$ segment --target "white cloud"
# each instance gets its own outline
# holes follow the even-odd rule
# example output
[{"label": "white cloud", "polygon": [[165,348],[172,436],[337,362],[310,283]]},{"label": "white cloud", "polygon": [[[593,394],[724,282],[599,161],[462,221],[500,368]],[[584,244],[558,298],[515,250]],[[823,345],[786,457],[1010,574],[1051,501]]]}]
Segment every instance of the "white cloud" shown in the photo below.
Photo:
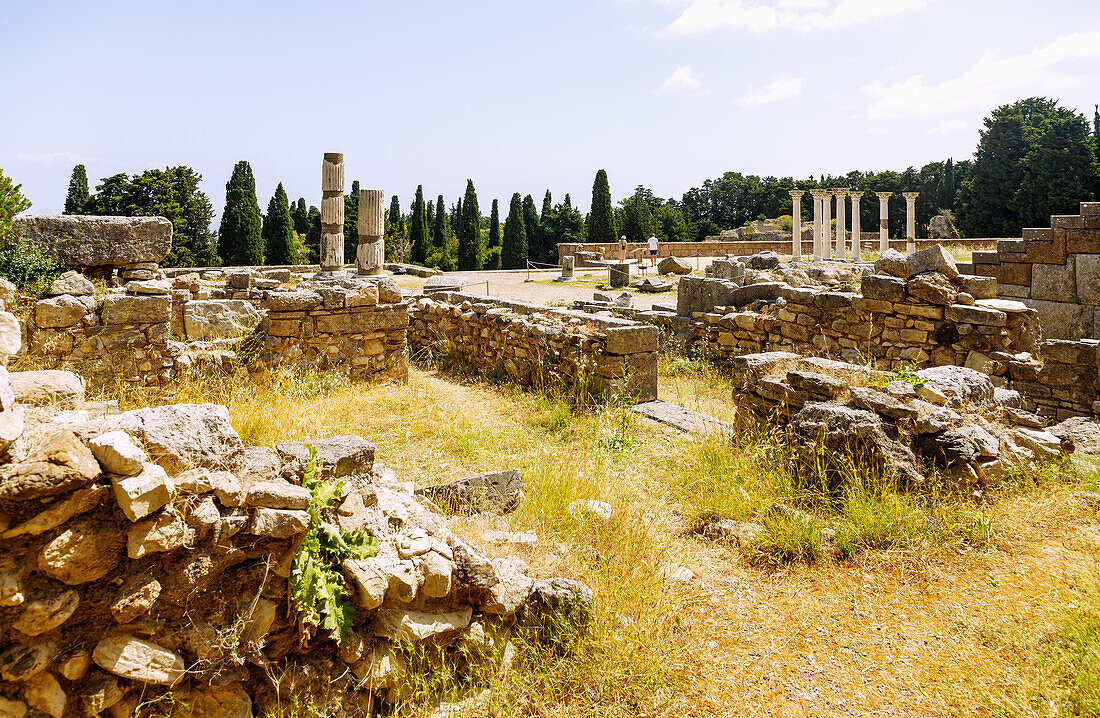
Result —
[{"label": "white cloud", "polygon": [[803,78],[789,77],[780,77],[759,90],[749,92],[738,102],[742,106],[753,106],[767,104],[796,97],[802,93]]},{"label": "white cloud", "polygon": [[962,75],[936,84],[929,84],[922,75],[914,75],[900,82],[890,83],[880,82],[865,86],[863,90],[873,99],[867,114],[873,120],[944,115],[977,108],[989,108],[1028,94],[1050,96],[1096,82],[1100,74],[1100,30],[1060,37],[1049,44],[1026,54],[998,58],[988,53]]},{"label": "white cloud", "polygon": [[970,125],[965,121],[958,118],[953,120],[945,120],[926,131],[926,134],[933,136],[940,136],[962,132],[968,129]]},{"label": "white cloud", "polygon": [[721,29],[742,30],[763,33],[786,29],[807,32],[836,29],[874,21],[922,9],[932,0],[841,0],[829,10],[824,9],[829,3],[824,0],[774,0],[774,4],[757,0],[689,0],[689,4],[664,31],[674,34],[699,34]]},{"label": "white cloud", "polygon": [[875,126],[868,128],[867,133],[873,135],[886,135],[891,133],[891,131],[882,127]]},{"label": "white cloud", "polygon": [[16,153],[15,158],[20,161],[35,164],[51,165],[60,160],[64,160],[68,164],[87,164],[95,161],[94,159],[84,158],[74,153],[66,151],[48,153],[35,155],[24,153]]},{"label": "white cloud", "polygon": [[692,73],[690,66],[680,66],[669,77],[665,79],[661,87],[662,92],[673,90],[687,90],[699,88],[700,82]]}]

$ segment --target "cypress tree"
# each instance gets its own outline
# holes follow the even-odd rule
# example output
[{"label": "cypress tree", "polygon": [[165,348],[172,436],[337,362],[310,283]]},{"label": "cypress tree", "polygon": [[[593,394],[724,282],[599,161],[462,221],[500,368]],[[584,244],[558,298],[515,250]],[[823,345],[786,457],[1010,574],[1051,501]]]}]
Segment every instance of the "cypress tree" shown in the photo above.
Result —
[{"label": "cypress tree", "polygon": [[1100,105],[1095,105],[1094,108],[1093,131],[1093,135],[1098,147],[1098,152],[1100,152]]},{"label": "cypress tree", "polygon": [[944,175],[938,200],[940,210],[953,210],[956,190],[953,158],[949,158],[945,166]]},{"label": "cypress tree", "polygon": [[353,180],[350,195],[344,195],[345,206],[343,230],[345,251],[344,258],[352,258],[352,262],[356,256],[358,244],[358,205],[360,190],[360,184],[359,180]]},{"label": "cypress tree", "polygon": [[522,201],[518,193],[514,193],[510,203],[509,213],[505,223],[503,236],[502,265],[503,269],[514,269],[526,267],[527,251],[527,238],[524,225]]},{"label": "cypress tree", "polygon": [[502,241],[499,218],[499,211],[498,200],[494,199],[492,203],[490,223],[488,243],[488,247],[498,247],[502,246]]},{"label": "cypress tree", "polygon": [[305,236],[306,252],[308,261],[312,263],[319,261],[320,253],[320,244],[322,232],[321,217],[319,209],[314,206],[310,206],[307,215],[307,231]]},{"label": "cypress tree", "polygon": [[403,246],[404,223],[399,198],[396,194],[391,197],[391,201],[385,222],[385,252],[387,261],[393,261],[397,252],[397,248]]},{"label": "cypress tree", "polygon": [[454,235],[457,236],[459,231],[460,224],[460,220],[462,213],[462,198],[458,198],[455,205],[452,209],[451,220],[451,228]]},{"label": "cypress tree", "polygon": [[522,207],[522,213],[528,250],[527,258],[536,261],[542,261],[541,230],[538,213],[532,196],[529,194],[524,197]]},{"label": "cypress tree", "polygon": [[446,219],[445,205],[443,195],[439,194],[435,206],[435,212],[433,226],[433,242],[435,247],[442,248],[446,246],[448,233],[448,225]]},{"label": "cypress tree", "polygon": [[481,245],[480,228],[480,213],[476,193],[472,179],[468,179],[464,200],[461,206],[459,217],[458,246],[458,254],[459,270],[472,271],[480,270],[483,265],[483,253]]},{"label": "cypress tree", "polygon": [[72,215],[83,214],[90,197],[85,167],[82,163],[74,167],[68,188],[63,214]]},{"label": "cypress tree", "polygon": [[571,198],[570,194],[566,193],[563,204],[564,208],[568,209],[572,208]]},{"label": "cypress tree", "polygon": [[297,264],[294,244],[293,222],[290,211],[289,202],[282,183],[279,183],[274,194],[269,203],[267,214],[264,218],[262,232],[265,248],[266,260],[268,264],[281,265]]},{"label": "cypress tree", "polygon": [[418,185],[412,209],[409,239],[411,245],[410,250],[411,261],[415,264],[423,265],[427,256],[429,239],[427,219],[425,213],[425,208],[422,185]]},{"label": "cypress tree", "polygon": [[552,209],[552,199],[550,190],[548,188],[544,195],[540,216],[540,223],[544,225],[546,224]]},{"label": "cypress tree", "polygon": [[587,234],[589,242],[604,243],[616,243],[614,223],[611,202],[611,195],[606,171],[602,169],[597,172],[592,191],[592,199],[588,222]]},{"label": "cypress tree", "polygon": [[261,215],[256,195],[255,182],[249,162],[242,160],[236,164],[226,187],[226,200],[219,229],[218,252],[225,266],[262,265],[264,260],[264,248],[261,233]]},{"label": "cypress tree", "polygon": [[309,221],[309,215],[304,198],[299,198],[291,207],[291,215],[294,226],[294,232],[304,237],[308,233]]}]

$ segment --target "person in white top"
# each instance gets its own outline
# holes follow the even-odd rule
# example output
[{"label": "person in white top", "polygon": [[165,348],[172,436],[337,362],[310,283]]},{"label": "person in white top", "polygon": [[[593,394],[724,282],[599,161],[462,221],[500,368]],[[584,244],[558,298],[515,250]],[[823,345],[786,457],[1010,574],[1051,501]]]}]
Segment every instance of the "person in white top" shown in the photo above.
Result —
[{"label": "person in white top", "polygon": [[648,246],[651,263],[652,267],[656,262],[659,246],[658,239],[652,233],[648,240]]}]

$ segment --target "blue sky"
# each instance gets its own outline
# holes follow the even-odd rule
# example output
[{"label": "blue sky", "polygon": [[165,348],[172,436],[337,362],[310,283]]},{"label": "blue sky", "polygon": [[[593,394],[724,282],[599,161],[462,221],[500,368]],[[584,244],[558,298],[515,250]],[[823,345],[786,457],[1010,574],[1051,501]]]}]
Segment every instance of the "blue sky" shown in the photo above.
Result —
[{"label": "blue sky", "polygon": [[36,212],[60,212],[73,163],[86,163],[91,184],[111,174],[186,163],[200,172],[216,212],[224,202],[224,185],[236,160],[247,159],[254,169],[261,208],[281,180],[291,197],[319,205],[321,154],[343,151],[348,178],[399,195],[406,209],[417,184],[452,203],[472,177],[484,212],[493,198],[552,190],[557,201],[567,192],[586,209],[596,169],[607,168],[616,201],[643,183],[660,196],[673,196],[727,170],[796,177],[855,169],[895,169],[973,153],[982,119],[996,105],[1032,95],[1053,96],[1090,117],[1100,97],[1100,19],[1095,0],[612,0],[537,2],[219,2],[68,2],[0,0],[5,39],[0,48],[0,168],[22,185]]}]

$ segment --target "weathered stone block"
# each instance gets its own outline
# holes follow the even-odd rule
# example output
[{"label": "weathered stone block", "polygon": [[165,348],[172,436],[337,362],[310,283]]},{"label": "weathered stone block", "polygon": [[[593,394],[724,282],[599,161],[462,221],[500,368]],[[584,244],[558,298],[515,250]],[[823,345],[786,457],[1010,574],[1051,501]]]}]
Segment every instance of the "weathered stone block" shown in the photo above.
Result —
[{"label": "weathered stone block", "polygon": [[901,301],[905,297],[906,280],[897,277],[877,275],[865,275],[861,282],[861,293],[865,300],[881,300],[889,302]]},{"label": "weathered stone block", "polygon": [[66,266],[79,267],[104,266],[123,266],[141,262],[161,262],[171,249],[173,225],[163,217],[111,217],[82,215],[24,215],[15,216],[12,223],[22,236],[42,251],[55,257]]},{"label": "weathered stone block", "polygon": [[1032,282],[1031,297],[1042,300],[1071,302],[1076,301],[1077,295],[1075,279],[1075,264],[1071,262],[1064,265],[1050,264],[1032,264]]},{"label": "weathered stone block", "polygon": [[[1096,306],[1100,304],[1100,253],[1096,254],[1077,254],[1075,258],[1077,291],[1075,297],[1084,303]],[[1049,298],[1053,301],[1073,301],[1073,299]],[[1035,297],[1033,289],[1033,297],[1040,299],[1047,299],[1047,297]]]},{"label": "weathered stone block", "polygon": [[121,295],[111,295],[104,298],[102,306],[102,320],[105,325],[128,324],[170,323],[172,301],[170,296],[162,295],[137,296]]},{"label": "weathered stone block", "polygon": [[657,351],[659,330],[656,326],[645,326],[613,327],[607,330],[607,339],[605,345],[605,351],[611,354],[621,355],[639,352]]},{"label": "weathered stone block", "polygon": [[129,520],[136,521],[161,508],[171,500],[174,493],[173,485],[164,469],[156,464],[145,463],[140,474],[124,477],[116,477],[113,481],[113,491],[117,503]]},{"label": "weathered stone block", "polygon": [[1007,317],[1005,313],[998,310],[977,306],[971,306],[955,304],[946,308],[945,318],[950,321],[972,324],[999,327],[1007,325]]}]

